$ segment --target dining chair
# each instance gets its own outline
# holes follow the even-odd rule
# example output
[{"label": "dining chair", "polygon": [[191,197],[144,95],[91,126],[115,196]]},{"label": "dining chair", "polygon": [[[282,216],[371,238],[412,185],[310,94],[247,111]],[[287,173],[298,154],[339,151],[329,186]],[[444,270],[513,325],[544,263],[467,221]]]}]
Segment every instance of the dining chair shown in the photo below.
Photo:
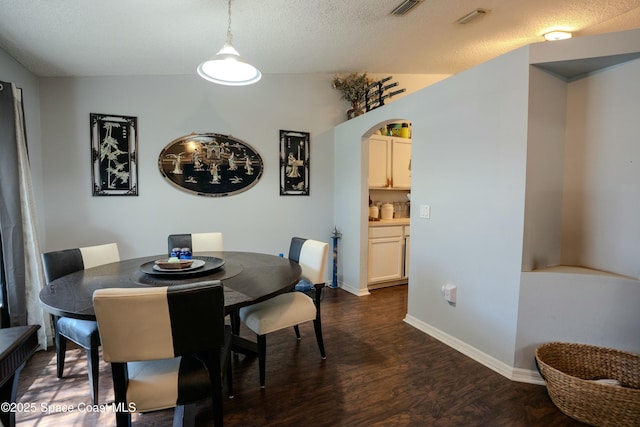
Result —
[{"label": "dining chair", "polygon": [[[91,320],[85,320],[66,317],[53,316],[55,335],[57,374],[57,378],[63,378],[67,340],[74,342],[85,350],[87,355],[89,381],[91,392],[91,400],[94,405],[98,404],[98,392],[99,364],[98,355],[100,340],[97,323]],[[62,250],[43,253],[42,258],[45,277],[47,284],[60,277],[78,271],[101,265],[119,261],[120,259],[117,243],[108,244]]]},{"label": "dining chair", "polygon": [[278,295],[272,298],[240,309],[239,314],[240,320],[257,335],[260,383],[262,389],[265,385],[266,343],[266,334],[293,326],[298,340],[300,340],[299,324],[309,321],[313,321],[316,338],[322,359],[326,358],[322,334],[320,305],[322,291],[326,281],[326,269],[328,253],[328,243],[297,237],[291,239],[289,254],[289,259],[299,263],[302,270],[302,279],[314,284],[313,298],[303,292],[293,291]]},{"label": "dining chair", "polygon": [[220,232],[210,232],[206,233],[176,234],[168,235],[168,253],[171,253],[173,248],[182,248],[186,247],[191,249],[192,253],[198,252],[215,251],[223,252],[223,234]]},{"label": "dining chair", "polygon": [[102,352],[104,361],[111,364],[115,400],[116,422],[118,427],[131,426],[131,412],[148,412],[175,407],[174,416],[174,425],[195,423],[195,402],[210,397],[212,401],[214,426],[223,426],[222,399],[222,365],[227,365],[227,386],[231,386],[231,367],[230,363],[231,331],[224,324],[224,292],[219,280],[196,283],[155,287],[133,288],[110,288],[96,290],[93,295],[93,303],[102,340]]}]

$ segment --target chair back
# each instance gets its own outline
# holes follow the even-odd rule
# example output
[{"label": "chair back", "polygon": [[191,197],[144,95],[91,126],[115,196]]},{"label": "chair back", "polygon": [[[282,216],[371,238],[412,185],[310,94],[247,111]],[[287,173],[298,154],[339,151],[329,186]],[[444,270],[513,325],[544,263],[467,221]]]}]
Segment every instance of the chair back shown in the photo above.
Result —
[{"label": "chair back", "polygon": [[170,253],[173,248],[181,248],[186,247],[190,248],[192,252],[223,251],[223,234],[220,232],[211,232],[207,233],[177,234],[168,235],[168,253]]},{"label": "chair back", "polygon": [[295,261],[301,266],[302,272],[302,278],[313,284],[324,284],[326,281],[326,271],[328,252],[328,243],[314,240],[297,237],[293,237],[291,241],[289,252],[289,259]]},{"label": "chair back", "polygon": [[48,252],[42,254],[42,259],[46,282],[49,283],[58,278],[71,273],[100,265],[116,262],[120,260],[117,243],[107,244],[81,248],[77,248]]},{"label": "chair back", "polygon": [[173,358],[192,353],[220,348],[224,343],[224,292],[219,280],[196,283],[161,287],[99,289],[94,292],[93,302],[102,343],[103,358],[106,362],[115,363]]},{"label": "chair back", "polygon": [[120,257],[117,243],[106,244],[79,248],[83,259],[84,269],[120,261]]}]

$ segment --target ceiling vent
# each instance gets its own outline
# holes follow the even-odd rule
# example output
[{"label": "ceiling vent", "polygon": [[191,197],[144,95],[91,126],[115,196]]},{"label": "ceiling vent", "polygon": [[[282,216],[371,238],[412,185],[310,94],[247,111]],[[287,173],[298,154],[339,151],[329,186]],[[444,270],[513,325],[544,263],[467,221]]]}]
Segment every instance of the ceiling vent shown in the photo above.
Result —
[{"label": "ceiling vent", "polygon": [[478,8],[467,14],[456,21],[459,24],[465,24],[470,22],[480,17],[485,15],[487,12],[487,10]]},{"label": "ceiling vent", "polygon": [[423,1],[421,0],[405,0],[399,5],[391,12],[391,15],[400,16],[402,16],[406,14],[416,6]]}]

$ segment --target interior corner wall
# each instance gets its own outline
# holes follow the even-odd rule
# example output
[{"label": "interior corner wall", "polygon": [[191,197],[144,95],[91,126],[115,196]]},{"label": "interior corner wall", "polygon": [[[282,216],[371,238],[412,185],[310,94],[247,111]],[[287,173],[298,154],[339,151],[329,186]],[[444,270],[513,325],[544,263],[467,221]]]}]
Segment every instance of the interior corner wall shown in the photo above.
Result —
[{"label": "interior corner wall", "polygon": [[592,74],[569,84],[567,107],[566,172],[564,187],[562,264],[578,265],[640,279],[640,222],[637,215],[640,210],[640,193],[636,187],[640,181],[640,145],[637,138],[640,133],[640,87],[637,77],[640,73],[640,58]]},{"label": "interior corner wall", "polygon": [[529,118],[527,144],[526,195],[522,271],[528,271],[560,264],[560,259],[562,244],[562,210],[566,128],[567,82],[534,66],[530,66],[529,91]]}]

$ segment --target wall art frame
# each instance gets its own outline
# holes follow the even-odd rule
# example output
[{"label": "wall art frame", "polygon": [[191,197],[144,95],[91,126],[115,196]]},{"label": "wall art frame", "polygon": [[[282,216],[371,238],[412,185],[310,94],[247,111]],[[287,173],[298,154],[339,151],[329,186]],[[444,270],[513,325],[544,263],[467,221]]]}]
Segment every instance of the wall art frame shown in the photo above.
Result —
[{"label": "wall art frame", "polygon": [[310,133],[298,131],[280,130],[280,195],[289,195],[308,196],[310,193]]},{"label": "wall art frame", "polygon": [[138,196],[138,144],[137,117],[108,114],[90,113],[92,186],[93,196]]},{"label": "wall art frame", "polygon": [[195,195],[215,197],[234,195],[245,191],[256,185],[261,177],[264,169],[262,158],[256,150],[245,142],[232,136],[215,133],[194,133],[172,140],[161,152],[158,159],[159,171],[166,181],[177,188]]}]

